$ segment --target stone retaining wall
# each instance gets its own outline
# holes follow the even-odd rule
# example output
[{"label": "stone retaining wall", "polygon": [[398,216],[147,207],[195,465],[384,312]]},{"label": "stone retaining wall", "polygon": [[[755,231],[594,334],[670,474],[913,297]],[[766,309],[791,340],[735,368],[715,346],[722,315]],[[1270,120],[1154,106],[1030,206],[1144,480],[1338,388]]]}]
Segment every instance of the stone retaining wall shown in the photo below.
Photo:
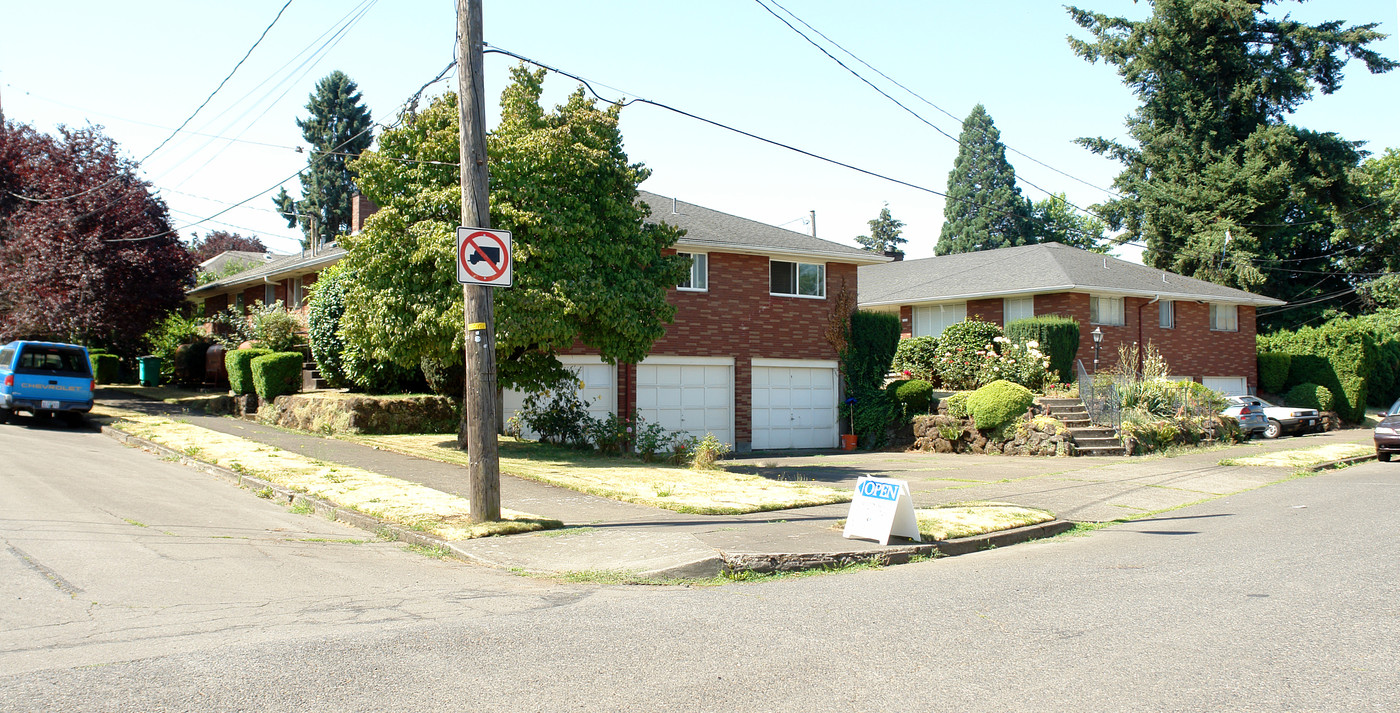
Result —
[{"label": "stone retaining wall", "polygon": [[433,396],[391,398],[378,398],[366,396],[340,397],[322,397],[314,395],[287,395],[277,397],[272,404],[262,404],[257,413],[258,420],[267,424],[319,433],[386,434],[415,433],[457,433],[460,414],[456,403],[447,397]]},{"label": "stone retaining wall", "polygon": [[915,418],[913,424],[915,440],[913,450],[947,453],[963,453],[1050,456],[1072,456],[1077,454],[1068,429],[1062,422],[1047,416],[1028,415],[1002,431],[982,431],[977,429],[973,421],[944,415],[932,415]]}]

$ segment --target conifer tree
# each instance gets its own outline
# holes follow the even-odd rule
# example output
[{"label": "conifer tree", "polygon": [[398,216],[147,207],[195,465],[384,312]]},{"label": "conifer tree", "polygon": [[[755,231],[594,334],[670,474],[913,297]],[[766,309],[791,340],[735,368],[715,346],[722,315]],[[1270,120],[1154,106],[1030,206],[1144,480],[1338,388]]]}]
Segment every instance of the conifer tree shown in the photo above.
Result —
[{"label": "conifer tree", "polygon": [[300,225],[306,237],[302,246],[308,246],[312,230],[311,216],[315,216],[315,230],[320,243],[326,243],[349,231],[351,216],[351,198],[355,191],[354,171],[347,167],[347,161],[357,156],[371,145],[373,138],[370,110],[364,105],[356,83],[338,69],[319,81],[305,108],[311,113],[305,120],[296,120],[304,139],[312,146],[307,170],[301,174],[302,198],[294,201],[284,188],[273,200],[288,222],[289,227]]},{"label": "conifer tree", "polygon": [[905,223],[892,217],[887,202],[876,218],[869,221],[870,235],[857,236],[856,241],[863,249],[878,253],[900,250],[899,246],[908,241],[900,236]]},{"label": "conifer tree", "polygon": [[936,255],[943,255],[1016,246],[1035,242],[1030,204],[1017,187],[1014,170],[1006,159],[1006,150],[990,116],[982,105],[978,103],[964,122],[959,139],[960,147],[953,170],[949,174],[944,224],[936,248]]}]

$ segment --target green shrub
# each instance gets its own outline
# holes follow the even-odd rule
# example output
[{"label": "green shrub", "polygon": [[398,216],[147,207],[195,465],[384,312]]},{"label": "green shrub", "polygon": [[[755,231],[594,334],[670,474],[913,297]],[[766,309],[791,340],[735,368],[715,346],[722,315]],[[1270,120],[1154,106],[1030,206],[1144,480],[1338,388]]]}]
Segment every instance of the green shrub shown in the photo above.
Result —
[{"label": "green shrub", "polygon": [[1039,343],[1034,341],[1026,343],[1015,343],[1005,337],[995,337],[993,341],[995,352],[982,355],[983,360],[979,366],[976,377],[976,385],[983,385],[998,380],[1010,381],[1036,391],[1043,390],[1051,373],[1049,357],[1039,350]]},{"label": "green shrub", "polygon": [[908,377],[932,382],[937,379],[936,364],[940,354],[938,337],[924,336],[900,340],[893,359],[892,370],[896,372],[906,372]]},{"label": "green shrub", "polygon": [[1286,353],[1270,352],[1261,352],[1257,355],[1259,386],[1261,391],[1271,394],[1281,393],[1286,386],[1292,356]]},{"label": "green shrub", "polygon": [[955,418],[967,418],[970,414],[967,404],[968,399],[972,392],[962,391],[945,398],[944,403],[947,407],[948,415]]},{"label": "green shrub", "polygon": [[255,393],[251,362],[256,358],[274,353],[270,349],[250,348],[252,349],[233,350],[225,352],[225,365],[231,391],[238,395],[243,395]]},{"label": "green shrub", "polygon": [[967,398],[967,406],[979,430],[990,430],[1011,422],[1020,416],[1028,412],[1034,401],[1034,394],[1028,388],[1000,379],[978,389]]},{"label": "green shrub", "polygon": [[1057,315],[1048,315],[1013,321],[1006,325],[1005,335],[1011,342],[1021,344],[1033,341],[1037,343],[1039,350],[1051,359],[1049,368],[1056,373],[1061,383],[1069,383],[1075,376],[1074,360],[1080,345],[1080,324],[1074,319]]},{"label": "green shrub", "polygon": [[857,311],[851,314],[850,338],[845,354],[841,356],[844,375],[851,390],[856,391],[880,387],[891,367],[892,361],[899,342],[900,328],[898,315],[865,311]]},{"label": "green shrub", "polygon": [[887,386],[887,390],[899,406],[904,417],[929,413],[931,404],[935,403],[932,397],[933,389],[932,385],[926,381],[915,379],[892,382]]},{"label": "green shrub", "polygon": [[854,431],[864,442],[867,448],[873,448],[883,445],[888,439],[889,427],[899,414],[899,406],[888,392],[883,388],[867,388],[854,393],[854,403],[849,405],[854,411]]},{"label": "green shrub", "polygon": [[91,369],[96,384],[108,384],[117,383],[121,370],[120,358],[115,355],[99,351],[89,351],[89,357]]},{"label": "green shrub", "polygon": [[1311,382],[1327,388],[1333,393],[1335,410],[1343,420],[1356,423],[1364,419],[1366,403],[1373,397],[1369,392],[1369,378],[1385,371],[1380,362],[1381,355],[1376,336],[1369,324],[1359,320],[1342,318],[1332,320],[1318,327],[1304,327],[1294,332],[1278,332],[1256,338],[1260,352],[1287,352],[1291,357],[1287,387]]},{"label": "green shrub", "polygon": [[1333,396],[1330,390],[1317,384],[1303,383],[1295,386],[1289,390],[1284,399],[1287,405],[1305,408],[1310,408],[1322,411],[1332,411],[1335,405]]},{"label": "green shrub", "polygon": [[1216,414],[1228,404],[1223,395],[1197,382],[1186,380],[1173,382],[1162,379],[1151,379],[1118,385],[1122,409],[1137,409],[1157,417],[1171,417],[1181,414]]},{"label": "green shrub", "polygon": [[336,388],[348,386],[352,383],[346,372],[343,355],[345,344],[339,331],[341,318],[345,311],[345,285],[351,278],[342,261],[321,272],[316,282],[311,285],[309,295],[307,336],[318,371],[328,384]]},{"label": "green shrub", "polygon": [[300,333],[304,329],[299,316],[288,311],[280,299],[270,305],[265,305],[259,300],[249,314],[251,338],[261,346],[279,352],[287,352],[301,341]]},{"label": "green shrub", "polygon": [[974,318],[953,324],[946,328],[939,338],[940,357],[937,363],[937,372],[944,386],[953,389],[966,389],[977,386],[977,375],[993,346],[995,337],[1003,336],[1000,327],[993,323],[978,320]]},{"label": "green shrub", "polygon": [[274,352],[251,359],[251,372],[253,384],[261,401],[270,402],[278,396],[299,392],[301,384],[301,374],[304,362],[303,354],[296,352]]},{"label": "green shrub", "polygon": [[151,347],[151,355],[161,358],[162,381],[173,381],[177,370],[177,361],[175,353],[179,346],[205,340],[208,338],[203,329],[203,318],[197,315],[187,317],[177,312],[171,312],[146,333],[145,338]]},{"label": "green shrub", "polygon": [[444,396],[460,401],[464,399],[465,389],[465,365],[460,361],[454,364],[445,363],[437,359],[425,356],[420,359],[420,366],[430,391],[437,395]]}]

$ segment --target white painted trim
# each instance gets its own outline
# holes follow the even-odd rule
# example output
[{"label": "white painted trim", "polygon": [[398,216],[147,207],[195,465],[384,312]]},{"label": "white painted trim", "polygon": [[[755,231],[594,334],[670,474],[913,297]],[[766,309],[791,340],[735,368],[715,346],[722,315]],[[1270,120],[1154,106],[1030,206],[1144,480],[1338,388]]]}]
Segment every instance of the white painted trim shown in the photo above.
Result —
[{"label": "white painted trim", "polygon": [[1108,296],[1149,297],[1159,296],[1176,301],[1186,301],[1227,303],[1245,306],[1276,306],[1288,303],[1272,298],[1257,295],[1255,299],[1241,298],[1229,298],[1216,295],[1203,295],[1186,292],[1177,293],[1158,290],[1128,290],[1085,285],[1068,284],[1056,286],[1038,287],[1031,290],[1020,289],[980,292],[924,298],[905,298],[862,301],[857,304],[861,308],[885,305],[921,305],[952,301],[962,301],[1021,295],[1032,295],[1070,293],[1090,293]]},{"label": "white painted trim", "polygon": [[795,262],[811,262],[819,260],[829,263],[863,265],[870,265],[893,262],[893,258],[866,252],[862,255],[833,251],[793,251],[774,248],[740,246],[728,243],[683,238],[674,243],[675,250],[682,252],[700,252],[723,253],[756,256]]},{"label": "white painted trim", "polygon": [[708,366],[733,366],[735,362],[733,357],[672,356],[667,355],[647,356],[639,365],[685,365]]},{"label": "white painted trim", "polygon": [[557,355],[558,359],[566,368],[570,366],[583,366],[606,365],[611,368],[611,404],[610,413],[619,414],[620,388],[618,381],[618,368],[616,364],[609,364],[598,355]]},{"label": "white painted trim", "polygon": [[752,358],[751,367],[776,367],[799,368],[828,368],[835,369],[839,367],[839,363],[835,360],[812,360],[790,359],[760,358]]}]

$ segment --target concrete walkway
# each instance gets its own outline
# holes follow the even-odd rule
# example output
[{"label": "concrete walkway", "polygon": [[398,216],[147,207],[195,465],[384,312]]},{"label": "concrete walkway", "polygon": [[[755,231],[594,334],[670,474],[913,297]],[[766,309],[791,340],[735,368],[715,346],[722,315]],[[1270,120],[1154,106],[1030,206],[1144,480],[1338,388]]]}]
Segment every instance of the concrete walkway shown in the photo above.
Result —
[{"label": "concrete walkway", "polygon": [[[776,478],[805,480],[851,489],[861,474],[907,480],[917,508],[973,500],[994,500],[1045,509],[1070,522],[1101,522],[1176,507],[1258,487],[1290,477],[1292,468],[1219,466],[1221,459],[1335,443],[1371,443],[1370,430],[1357,429],[1264,441],[1173,457],[1041,458],[896,452],[757,455],[734,460],[730,468]],[[907,545],[887,548],[877,543],[843,538],[833,523],[847,515],[848,504],[729,516],[688,515],[605,499],[502,474],[501,498],[504,507],[562,520],[569,529],[451,543],[459,556],[500,568],[543,573],[622,571],[655,577],[709,576],[738,561],[782,567],[833,564],[879,553],[899,559],[914,551]],[[99,403],[114,407],[181,417],[194,425],[334,463],[361,468],[466,497],[466,468],[307,433],[292,432],[230,417],[205,416],[106,387],[98,392]]]}]

